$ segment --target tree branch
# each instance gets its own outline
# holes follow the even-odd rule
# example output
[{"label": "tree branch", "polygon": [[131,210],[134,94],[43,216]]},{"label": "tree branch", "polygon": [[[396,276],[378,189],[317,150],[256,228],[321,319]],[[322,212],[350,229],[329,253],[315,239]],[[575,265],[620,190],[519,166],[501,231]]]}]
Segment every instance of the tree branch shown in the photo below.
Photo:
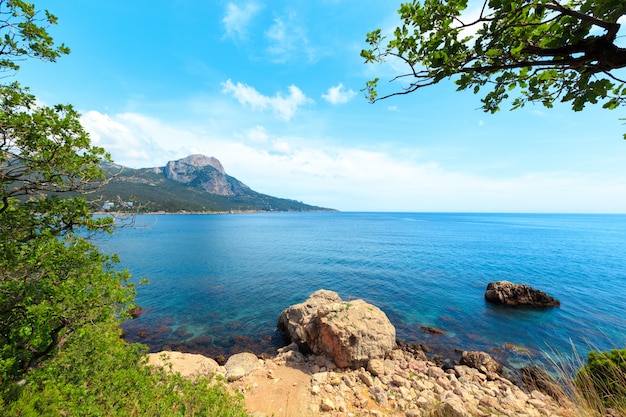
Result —
[{"label": "tree branch", "polygon": [[580,12],[567,8],[555,1],[550,4],[546,4],[547,9],[560,12],[561,14],[573,17],[579,20],[584,21],[603,28],[607,31],[607,38],[611,40],[611,42],[615,40],[616,35],[620,28],[620,24],[613,22],[608,22]]}]

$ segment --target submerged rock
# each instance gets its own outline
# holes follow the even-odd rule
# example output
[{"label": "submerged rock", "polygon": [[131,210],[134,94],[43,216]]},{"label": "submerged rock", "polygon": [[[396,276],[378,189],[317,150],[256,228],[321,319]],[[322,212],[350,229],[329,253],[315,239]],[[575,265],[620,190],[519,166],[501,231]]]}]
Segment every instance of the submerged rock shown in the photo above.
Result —
[{"label": "submerged rock", "polygon": [[129,315],[130,315],[132,319],[134,319],[140,316],[142,312],[142,307],[140,306],[135,306],[135,307],[129,310]]},{"label": "submerged rock", "polygon": [[290,340],[298,345],[301,351],[310,351],[317,355],[329,356],[339,368],[349,367],[354,368],[366,366],[371,359],[385,358],[395,346],[396,330],[385,314],[379,308],[360,299],[347,302],[342,301],[337,293],[325,290],[319,290],[311,295],[305,302],[288,307],[280,315],[278,326]]},{"label": "submerged rock", "polygon": [[496,304],[512,306],[547,307],[560,306],[560,301],[540,290],[535,289],[527,285],[521,284],[516,284],[506,281],[500,281],[498,282],[490,282],[487,287],[485,294],[485,299],[489,302]]}]

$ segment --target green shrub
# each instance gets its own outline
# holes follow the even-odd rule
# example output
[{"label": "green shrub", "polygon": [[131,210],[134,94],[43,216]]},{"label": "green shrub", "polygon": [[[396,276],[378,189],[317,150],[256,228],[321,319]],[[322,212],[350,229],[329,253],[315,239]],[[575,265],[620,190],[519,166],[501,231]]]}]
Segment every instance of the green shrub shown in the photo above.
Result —
[{"label": "green shrub", "polygon": [[609,352],[602,352],[590,351],[588,355],[587,364],[578,371],[575,379],[575,383],[585,397],[593,397],[600,400],[605,407],[614,407],[619,409],[626,408],[626,349],[616,349]]},{"label": "green shrub", "polygon": [[224,384],[213,377],[201,377],[191,380],[146,365],[145,347],[138,344],[129,345],[119,338],[119,330],[113,325],[103,326],[83,328],[51,362],[44,367],[30,372],[22,386],[14,384],[12,388],[4,391],[4,407],[0,402],[0,415],[32,417],[49,416],[195,416],[242,417],[246,416],[242,395],[229,395]]}]

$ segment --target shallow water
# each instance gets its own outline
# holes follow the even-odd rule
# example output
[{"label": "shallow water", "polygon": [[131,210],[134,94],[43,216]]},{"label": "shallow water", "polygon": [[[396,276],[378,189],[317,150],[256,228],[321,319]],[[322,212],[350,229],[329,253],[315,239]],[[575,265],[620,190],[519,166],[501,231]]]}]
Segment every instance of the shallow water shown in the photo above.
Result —
[{"label": "shallow water", "polygon": [[[138,288],[137,303],[143,307],[142,316],[124,325],[128,340],[145,343],[154,351],[169,348],[224,356],[242,350],[271,353],[285,341],[275,328],[281,309],[303,300],[318,288],[336,290],[343,299],[363,298],[384,310],[398,330],[398,337],[407,341],[423,343],[450,357],[456,348],[502,353],[504,344],[518,345],[507,358],[513,366],[544,359],[552,351],[571,353],[573,347],[584,357],[589,349],[626,348],[626,215],[461,214],[443,213],[262,213],[241,215],[142,215],[135,218],[135,228],[122,228],[113,237],[97,242],[100,246],[117,254],[136,279],[147,277],[151,283]],[[495,307],[484,302],[484,292],[489,281],[507,280],[540,288],[561,301],[562,307],[538,310]],[[446,330],[446,335],[434,335],[420,329],[424,325]]]}]

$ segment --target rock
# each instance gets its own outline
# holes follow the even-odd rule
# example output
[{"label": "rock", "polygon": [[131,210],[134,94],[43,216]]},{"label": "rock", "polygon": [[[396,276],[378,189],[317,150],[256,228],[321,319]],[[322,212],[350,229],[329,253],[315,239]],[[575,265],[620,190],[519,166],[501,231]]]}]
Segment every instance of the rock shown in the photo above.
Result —
[{"label": "rock", "polygon": [[236,367],[232,367],[226,372],[226,377],[229,382],[233,382],[238,380],[242,378],[247,374],[243,367],[239,366],[234,366]]},{"label": "rock", "polygon": [[446,334],[446,331],[443,330],[438,328],[427,326],[423,326],[419,327],[424,331],[429,333],[437,335],[441,335]]},{"label": "rock", "polygon": [[141,306],[137,306],[129,310],[129,315],[130,315],[132,319],[134,319],[140,316],[142,312],[142,308]]},{"label": "rock", "polygon": [[245,352],[233,355],[227,360],[224,366],[226,370],[226,377],[231,381],[237,380],[244,376],[249,374],[260,367],[259,360],[255,354]]},{"label": "rock", "polygon": [[530,390],[537,390],[552,397],[556,400],[559,401],[566,397],[566,395],[558,384],[542,369],[536,366],[527,366],[522,368],[521,367],[522,383]]},{"label": "rock", "polygon": [[436,410],[435,415],[442,415],[448,417],[472,417],[470,413],[465,409],[461,400],[457,399],[451,399],[438,406]]},{"label": "rock", "polygon": [[169,370],[171,365],[171,371],[180,373],[184,377],[191,377],[197,375],[210,375],[218,372],[219,368],[218,363],[214,360],[198,354],[185,353],[173,351],[162,352],[148,354],[148,363],[153,366],[163,367]]},{"label": "rock", "polygon": [[372,387],[374,382],[372,378],[369,374],[364,372],[360,372],[358,375],[358,376],[363,383],[368,387]]},{"label": "rock", "polygon": [[342,301],[338,294],[335,292],[321,289],[317,291],[310,296],[302,303],[293,305],[282,311],[277,324],[278,329],[282,331],[290,340],[298,345],[300,352],[307,353],[312,351],[307,341],[307,337],[305,331],[305,327],[311,322],[313,317],[323,305],[330,303],[341,303]]},{"label": "rock", "polygon": [[385,389],[381,386],[372,386],[369,390],[370,395],[373,397],[377,404],[378,404],[382,407],[386,407],[388,404],[387,394]]},{"label": "rock", "polygon": [[476,369],[488,375],[492,373],[502,374],[502,366],[496,361],[488,354],[484,352],[474,351],[463,351],[460,361],[460,364]]},{"label": "rock", "polygon": [[553,307],[561,305],[559,301],[540,290],[537,290],[527,285],[521,284],[516,284],[506,281],[501,281],[497,282],[490,282],[487,287],[485,294],[485,299],[489,302],[496,304],[512,306],[547,307]]},{"label": "rock", "polygon": [[371,359],[368,364],[367,369],[372,375],[377,376],[384,375],[385,373],[384,361],[381,359]]},{"label": "rock", "polygon": [[335,410],[335,404],[330,399],[326,398],[325,398],[321,401],[320,408],[321,410],[327,412]]},{"label": "rock", "polygon": [[295,342],[303,349],[310,349],[314,354],[327,356],[340,368],[352,368],[365,367],[371,359],[380,359],[386,357],[395,346],[395,329],[385,314],[375,306],[361,300],[355,300],[348,302],[343,302],[336,292],[320,290],[310,296],[304,303],[294,305],[282,311],[278,324],[278,328],[283,331],[290,340]]},{"label": "rock", "polygon": [[244,184],[227,175],[221,163],[215,158],[197,154],[175,161],[169,161],[163,170],[165,177],[171,180],[190,185],[204,190],[210,193],[225,196],[243,195],[250,188]]},{"label": "rock", "polygon": [[499,402],[498,401],[495,397],[489,395],[485,395],[480,398],[479,402],[479,406],[485,408],[495,410],[499,406]]}]

